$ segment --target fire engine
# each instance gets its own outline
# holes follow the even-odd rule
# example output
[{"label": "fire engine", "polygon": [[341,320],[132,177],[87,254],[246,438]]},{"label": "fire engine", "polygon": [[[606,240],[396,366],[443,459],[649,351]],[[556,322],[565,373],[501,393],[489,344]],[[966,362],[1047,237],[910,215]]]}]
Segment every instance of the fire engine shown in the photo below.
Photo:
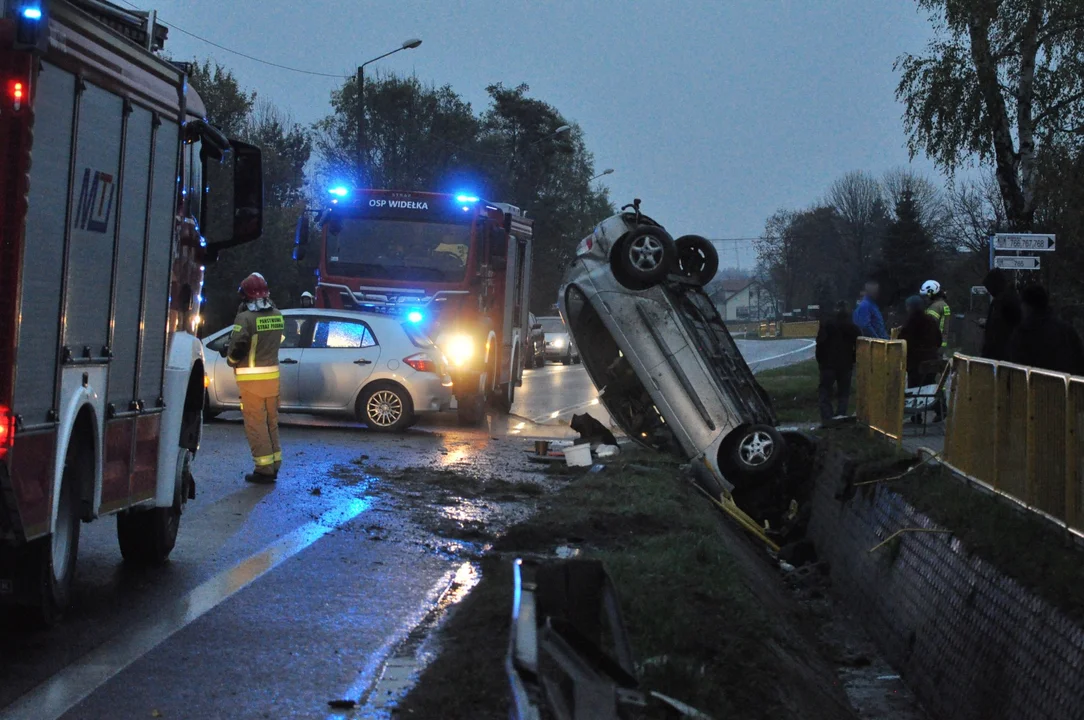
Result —
[{"label": "fire engine", "polygon": [[483,200],[472,194],[442,194],[388,190],[356,190],[335,186],[325,207],[317,211],[314,223],[306,213],[299,219],[293,256],[316,274],[315,303],[318,307],[396,312],[428,332],[450,361],[457,413],[463,425],[482,422],[486,403],[506,411],[511,407],[516,387],[521,385],[528,331],[528,308],[533,222],[516,206]]},{"label": "fire engine", "polygon": [[146,14],[130,12],[99,0],[6,0],[0,22],[0,204],[0,542],[0,603],[27,605],[45,622],[54,621],[69,601],[82,523],[115,514],[120,551],[128,562],[164,562],[174,546],[183,507],[196,490],[189,466],[200,442],[205,379],[202,346],[196,336],[205,266],[223,249],[259,238],[262,230],[262,169],[259,149],[229,139],[205,121],[205,106],[187,84],[184,69],[154,55],[166,35]]}]

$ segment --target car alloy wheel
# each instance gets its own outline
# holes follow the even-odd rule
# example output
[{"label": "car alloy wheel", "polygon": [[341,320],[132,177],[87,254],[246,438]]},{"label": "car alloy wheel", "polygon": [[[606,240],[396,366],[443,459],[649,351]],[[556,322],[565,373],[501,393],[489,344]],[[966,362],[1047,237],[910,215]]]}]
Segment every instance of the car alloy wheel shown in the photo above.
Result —
[{"label": "car alloy wheel", "polygon": [[773,438],[765,432],[759,430],[748,434],[740,443],[739,449],[743,462],[750,467],[759,467],[770,461],[775,451],[775,444]]},{"label": "car alloy wheel", "polygon": [[665,253],[665,248],[660,240],[652,236],[641,236],[633,240],[630,244],[627,251],[632,264],[639,270],[646,273],[654,272],[661,264]]},{"label": "car alloy wheel", "polygon": [[370,423],[380,428],[389,428],[395,425],[403,416],[403,404],[401,398],[392,390],[382,389],[373,393],[368,400],[366,407],[366,416]]}]

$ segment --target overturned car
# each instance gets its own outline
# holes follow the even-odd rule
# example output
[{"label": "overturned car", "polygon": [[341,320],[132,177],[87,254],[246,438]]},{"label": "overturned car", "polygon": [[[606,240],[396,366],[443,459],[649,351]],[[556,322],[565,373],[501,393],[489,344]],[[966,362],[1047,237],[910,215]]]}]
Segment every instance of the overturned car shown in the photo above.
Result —
[{"label": "overturned car", "polygon": [[768,396],[756,380],[704,287],[719,269],[715,247],[703,237],[689,235],[673,239],[662,226],[639,212],[639,200],[601,223],[579,245],[559,293],[559,308],[579,349],[582,362],[599,392],[601,401],[621,429],[634,441],[655,449],[674,453],[689,459],[714,495],[756,485],[758,480],[779,469],[785,454],[784,439],[775,426],[775,417]]}]

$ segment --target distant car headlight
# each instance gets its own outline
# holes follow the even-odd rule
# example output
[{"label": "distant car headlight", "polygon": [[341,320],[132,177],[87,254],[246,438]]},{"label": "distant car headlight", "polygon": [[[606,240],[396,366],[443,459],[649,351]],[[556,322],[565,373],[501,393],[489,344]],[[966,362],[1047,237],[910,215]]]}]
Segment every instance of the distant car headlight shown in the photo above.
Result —
[{"label": "distant car headlight", "polygon": [[559,348],[564,347],[565,341],[561,338],[555,338],[552,343],[554,347]]},{"label": "distant car headlight", "polygon": [[461,367],[469,362],[473,356],[475,349],[473,340],[470,336],[464,335],[453,335],[445,342],[444,352],[448,359],[457,367]]}]

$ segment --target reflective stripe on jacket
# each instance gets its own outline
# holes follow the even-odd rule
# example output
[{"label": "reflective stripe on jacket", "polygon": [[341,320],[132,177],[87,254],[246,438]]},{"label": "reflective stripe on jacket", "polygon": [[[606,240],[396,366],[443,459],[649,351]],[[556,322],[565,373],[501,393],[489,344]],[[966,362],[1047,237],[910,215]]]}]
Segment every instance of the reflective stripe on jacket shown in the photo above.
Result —
[{"label": "reflective stripe on jacket", "polygon": [[950,309],[947,303],[944,299],[938,299],[927,308],[926,313],[938,322],[942,337],[941,347],[947,347],[947,325],[948,319],[951,315]]},{"label": "reflective stripe on jacket", "polygon": [[237,381],[277,380],[279,376],[278,356],[285,326],[282,314],[276,308],[272,307],[264,310],[251,311],[243,308],[236,318],[230,338],[227,354],[228,363],[234,368]]}]

